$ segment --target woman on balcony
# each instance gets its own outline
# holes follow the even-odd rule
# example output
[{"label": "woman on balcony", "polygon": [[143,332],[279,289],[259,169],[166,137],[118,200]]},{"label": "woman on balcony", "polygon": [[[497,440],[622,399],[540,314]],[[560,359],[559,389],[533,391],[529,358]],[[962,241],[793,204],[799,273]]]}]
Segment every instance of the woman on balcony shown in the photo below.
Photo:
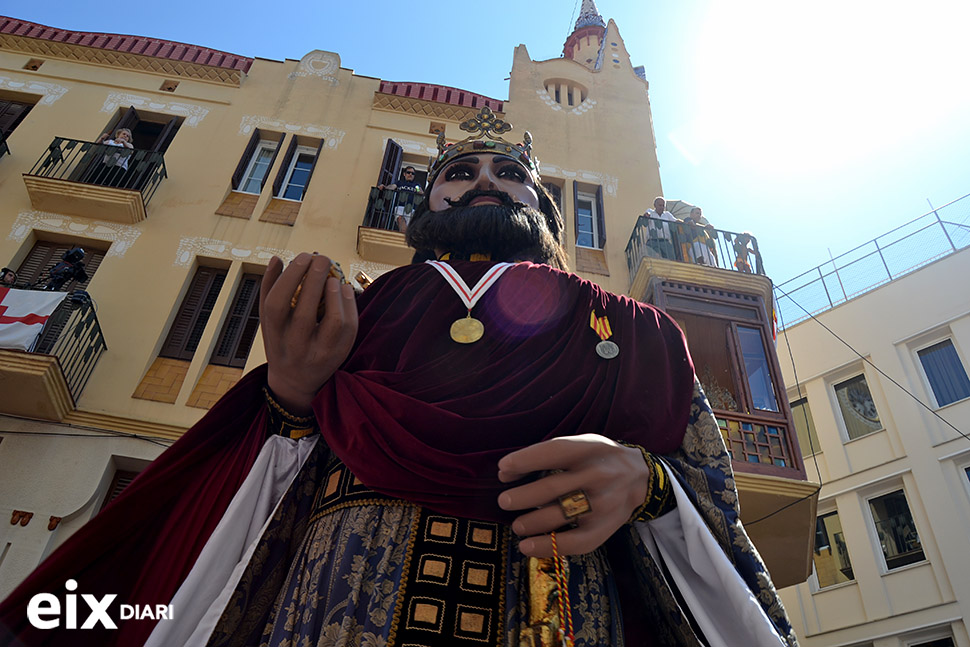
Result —
[{"label": "woman on balcony", "polygon": [[[109,152],[104,155],[101,164],[101,168],[95,172],[94,182],[106,186],[122,186],[129,169],[129,159],[132,154],[124,150],[116,152]],[[120,128],[115,131],[114,138],[110,136],[109,132],[102,133],[95,143],[126,149],[133,149],[132,138],[132,132],[127,128]]]}]

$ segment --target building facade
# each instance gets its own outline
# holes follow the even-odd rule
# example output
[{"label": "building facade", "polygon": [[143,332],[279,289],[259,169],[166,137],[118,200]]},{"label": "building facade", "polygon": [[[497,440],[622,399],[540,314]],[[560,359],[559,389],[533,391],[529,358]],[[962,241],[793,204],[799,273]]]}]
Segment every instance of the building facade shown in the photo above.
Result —
[{"label": "building facade", "polygon": [[[5,154],[0,157],[0,258],[23,288],[59,287],[73,295],[59,306],[31,352],[0,348],[0,516],[11,521],[0,525],[0,598],[14,588],[41,560],[96,513],[249,370],[265,361],[258,325],[258,283],[273,254],[287,261],[302,251],[320,251],[340,262],[347,277],[379,275],[412,259],[402,229],[421,195],[392,188],[410,166],[423,181],[440,132],[453,142],[465,136],[458,126],[486,107],[533,138],[544,181],[564,213],[570,267],[609,290],[668,307],[676,305],[676,290],[695,290],[687,299],[738,304],[749,321],[739,330],[727,314],[717,366],[739,400],[718,419],[735,455],[742,505],[755,523],[749,530],[779,583],[801,582],[808,574],[816,484],[807,482],[771,339],[771,284],[739,235],[711,230],[722,251],[718,267],[696,266],[686,235],[674,258],[657,258],[644,244],[645,210],[662,191],[646,81],[642,68],[634,68],[615,23],[603,20],[591,0],[586,0],[561,58],[533,61],[524,44],[515,48],[507,101],[429,83],[391,81],[355,75],[335,53],[317,49],[299,60],[269,61],[139,37],[77,33],[0,17],[0,112]],[[743,336],[754,344],[755,364],[773,404],[762,406],[748,396],[754,381],[738,348]],[[75,247],[84,248],[84,277],[68,259]],[[680,302],[682,323],[707,315]],[[116,146],[119,129],[129,129],[133,147]],[[719,295],[709,300],[704,286],[714,286]]]},{"label": "building facade", "polygon": [[[813,555],[813,575],[805,582],[781,592],[802,644],[808,647],[946,647],[970,645],[965,618],[970,617],[970,567],[965,557],[970,524],[970,297],[957,278],[970,270],[966,208],[958,202],[899,229],[907,233],[889,246],[869,245],[839,269],[839,258],[818,272],[816,280],[798,284],[795,302],[807,303],[813,293],[834,299],[864,276],[882,285],[817,314],[818,321],[807,319],[785,329],[778,340],[782,369],[809,476],[818,473],[821,483]],[[782,285],[786,295],[796,293],[790,285]],[[790,301],[781,308],[795,314]]]}]

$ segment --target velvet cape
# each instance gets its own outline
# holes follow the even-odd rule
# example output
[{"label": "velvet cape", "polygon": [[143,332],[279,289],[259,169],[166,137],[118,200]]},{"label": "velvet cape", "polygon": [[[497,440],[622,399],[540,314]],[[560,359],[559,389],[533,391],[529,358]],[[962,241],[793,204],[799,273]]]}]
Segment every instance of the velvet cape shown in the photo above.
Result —
[{"label": "velvet cape", "polygon": [[[451,323],[469,312],[434,267],[410,265],[380,277],[359,299],[360,324],[356,344],[342,367],[320,391],[313,404],[325,442],[367,486],[387,494],[411,500],[446,514],[508,522],[511,516],[497,507],[496,498],[505,487],[497,479],[497,460],[511,451],[552,437],[590,432],[638,444],[660,454],[679,448],[688,419],[693,386],[693,370],[682,333],[669,317],[649,306],[608,293],[592,283],[543,265],[520,263],[510,268],[472,311],[485,326],[485,338],[471,345],[456,344],[447,334]],[[265,438],[264,366],[245,376],[207,415],[155,461],[117,499],[50,556],[0,606],[0,645],[139,645],[150,633],[153,621],[125,621],[118,630],[44,631],[30,627],[25,612],[31,596],[42,591],[62,595],[66,579],[76,579],[79,593],[116,594],[120,604],[165,604],[174,595],[255,459]],[[590,316],[607,317],[620,355],[608,361],[595,353],[600,337],[590,325]],[[451,265],[472,286],[492,263],[452,261]]]}]

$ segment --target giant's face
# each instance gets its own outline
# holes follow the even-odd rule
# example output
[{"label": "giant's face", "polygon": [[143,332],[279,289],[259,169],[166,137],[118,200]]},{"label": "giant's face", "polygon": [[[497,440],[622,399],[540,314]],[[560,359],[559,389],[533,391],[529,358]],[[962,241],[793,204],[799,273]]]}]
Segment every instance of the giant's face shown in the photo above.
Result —
[{"label": "giant's face", "polygon": [[[454,202],[471,190],[498,191],[508,194],[513,201],[538,209],[539,205],[538,193],[531,173],[514,159],[505,155],[493,153],[482,153],[460,157],[452,161],[439,173],[429,194],[429,206],[432,211],[443,211],[449,208],[449,201]],[[480,196],[473,199],[468,205],[473,206],[481,204],[501,204],[500,200],[492,196]]]}]

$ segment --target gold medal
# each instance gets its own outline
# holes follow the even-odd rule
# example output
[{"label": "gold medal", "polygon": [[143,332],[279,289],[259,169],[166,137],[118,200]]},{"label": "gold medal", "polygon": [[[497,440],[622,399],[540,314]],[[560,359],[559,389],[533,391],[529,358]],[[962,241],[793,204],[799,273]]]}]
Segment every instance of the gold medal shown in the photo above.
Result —
[{"label": "gold medal", "polygon": [[482,338],[484,331],[484,327],[482,322],[472,317],[470,313],[467,317],[456,320],[451,326],[450,331],[451,338],[456,342],[466,344],[475,342]]}]

